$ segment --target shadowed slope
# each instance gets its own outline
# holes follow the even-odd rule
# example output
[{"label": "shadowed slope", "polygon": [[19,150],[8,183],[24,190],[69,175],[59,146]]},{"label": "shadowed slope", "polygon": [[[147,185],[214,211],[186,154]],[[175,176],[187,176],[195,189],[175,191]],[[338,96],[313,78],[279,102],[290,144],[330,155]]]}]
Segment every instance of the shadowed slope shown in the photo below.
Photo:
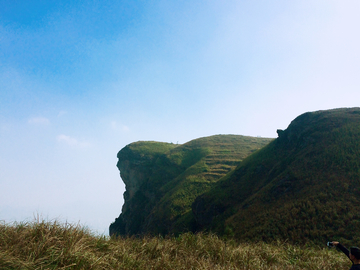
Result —
[{"label": "shadowed slope", "polygon": [[210,229],[222,234],[228,234],[240,239],[262,240],[287,239],[293,242],[324,241],[332,237],[346,241],[346,239],[360,242],[360,233],[357,229],[360,223],[360,108],[352,108],[306,113],[296,118],[285,131],[278,130],[279,137],[268,145],[242,162],[237,168],[216,184],[211,190],[197,198],[192,206],[196,219],[197,230],[205,230]]}]

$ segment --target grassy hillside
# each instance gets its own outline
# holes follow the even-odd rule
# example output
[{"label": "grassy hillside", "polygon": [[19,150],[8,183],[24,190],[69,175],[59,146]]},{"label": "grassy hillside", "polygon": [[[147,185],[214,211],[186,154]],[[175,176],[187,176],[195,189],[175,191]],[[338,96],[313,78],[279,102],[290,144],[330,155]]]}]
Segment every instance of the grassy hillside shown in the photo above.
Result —
[{"label": "grassy hillside", "polygon": [[0,269],[6,270],[19,269],[71,269],[75,270],[86,269],[98,270],[125,269],[129,270],[134,269],[220,269],[275,269],[279,270],[304,269],[348,269],[351,263],[344,255],[334,249],[312,246],[299,246],[278,242],[272,244],[258,243],[250,244],[246,243],[238,244],[233,241],[225,241],[214,235],[207,235],[201,234],[195,235],[188,233],[175,237],[163,238],[159,237],[129,238],[115,238],[109,239],[105,237],[96,235],[78,225],[66,224],[38,220],[28,223],[6,224],[0,222]]},{"label": "grassy hillside", "polygon": [[217,135],[198,139],[180,145],[152,142],[135,142],[123,148],[118,154],[119,161],[118,166],[122,179],[126,185],[126,191],[124,195],[125,201],[121,214],[110,227],[110,234],[118,233],[123,235],[146,234],[164,234],[195,230],[195,221],[191,211],[191,206],[196,197],[210,189],[219,179],[238,166],[241,161],[252,153],[269,143],[273,139],[251,137],[235,135]]},{"label": "grassy hillside", "polygon": [[338,239],[346,243],[360,243],[360,233],[358,229],[360,224],[360,108],[352,108],[306,113],[295,119],[285,131],[278,130],[279,137],[268,145],[246,159],[233,171],[212,187],[210,191],[198,197],[193,205],[198,230],[211,230],[223,235],[229,235],[241,240],[259,240],[272,241],[276,239],[288,240],[294,243],[324,242],[328,239]]}]

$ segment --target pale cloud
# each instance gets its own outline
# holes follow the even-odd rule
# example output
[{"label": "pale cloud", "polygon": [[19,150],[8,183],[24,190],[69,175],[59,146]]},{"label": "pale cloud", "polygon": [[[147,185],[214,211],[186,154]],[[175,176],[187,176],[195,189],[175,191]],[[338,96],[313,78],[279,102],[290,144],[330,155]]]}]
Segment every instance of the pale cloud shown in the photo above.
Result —
[{"label": "pale cloud", "polygon": [[116,121],[112,121],[111,124],[110,124],[112,129],[115,130],[117,129],[117,125]]},{"label": "pale cloud", "polygon": [[5,125],[1,125],[1,131],[9,131],[10,130],[9,126]]},{"label": "pale cloud", "polygon": [[130,128],[128,126],[124,125],[119,125],[116,121],[112,121],[110,124],[111,128],[114,130],[120,130],[124,132],[126,132],[130,131]]},{"label": "pale cloud", "polygon": [[90,143],[85,141],[80,141],[75,138],[72,137],[67,135],[62,134],[57,136],[57,141],[60,143],[64,143],[71,146],[86,148],[84,147],[90,147]]},{"label": "pale cloud", "polygon": [[30,118],[28,121],[29,124],[38,125],[46,125],[50,124],[50,120],[44,117],[32,117],[34,118]]},{"label": "pale cloud", "polygon": [[59,112],[58,117],[62,117],[63,115],[68,114],[66,113],[68,112],[63,110]]}]

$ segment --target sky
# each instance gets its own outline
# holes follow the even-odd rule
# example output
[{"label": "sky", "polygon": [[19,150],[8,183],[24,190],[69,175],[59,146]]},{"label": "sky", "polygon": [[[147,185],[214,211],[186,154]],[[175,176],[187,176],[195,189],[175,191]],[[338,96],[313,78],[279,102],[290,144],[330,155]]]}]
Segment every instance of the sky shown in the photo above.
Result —
[{"label": "sky", "polygon": [[0,220],[7,223],[29,221],[38,216],[47,220],[57,220],[80,224],[100,234],[108,235],[108,227],[121,212],[125,187],[116,168],[117,152],[128,144],[139,140],[184,143],[197,138],[219,134],[233,134],[276,138],[276,129],[286,129],[293,119],[305,112],[345,107],[358,107],[360,100],[360,1],[356,0],[272,0],[226,0],[222,1],[208,0],[101,1],[97,0],[0,0]]}]

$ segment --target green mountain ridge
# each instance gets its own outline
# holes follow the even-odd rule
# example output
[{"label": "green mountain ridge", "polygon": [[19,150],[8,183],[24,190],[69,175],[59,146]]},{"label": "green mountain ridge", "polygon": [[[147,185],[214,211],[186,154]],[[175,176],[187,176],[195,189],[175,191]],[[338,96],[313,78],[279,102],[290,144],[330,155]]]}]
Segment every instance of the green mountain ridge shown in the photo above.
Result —
[{"label": "green mountain ridge", "polygon": [[[125,202],[122,213],[110,227],[110,234],[134,235],[139,234],[169,234],[190,231],[211,231],[226,237],[233,237],[241,241],[263,241],[284,240],[296,243],[323,242],[329,239],[337,239],[346,243],[360,240],[360,233],[356,233],[360,222],[360,108],[344,108],[331,110],[304,113],[292,121],[286,130],[278,130],[278,138],[274,139],[257,138],[232,135],[223,135],[197,139],[181,146],[171,145],[162,152],[149,152],[142,157],[156,156],[144,166],[133,167],[134,173],[144,172],[147,178],[129,200],[125,198]],[[131,162],[123,155],[127,148],[136,147],[136,143],[124,148],[118,153],[121,176],[127,186],[126,193],[131,191],[126,183],[126,170],[123,164]],[[243,142],[234,147],[235,138],[242,138]],[[241,158],[235,153],[243,151]],[[222,140],[226,140],[225,146],[221,147]],[[211,147],[217,144],[216,151]],[[150,142],[141,142],[145,145]]]},{"label": "green mountain ridge", "polygon": [[360,108],[352,108],[306,113],[296,118],[285,131],[278,130],[279,137],[268,145],[247,159],[208,192],[197,198],[193,205],[193,211],[197,221],[198,230],[213,230],[223,235],[230,234],[239,240],[261,240],[270,241],[280,239],[298,243],[317,242],[323,242],[329,239],[339,239],[343,241],[360,241],[360,234],[355,231],[360,225],[360,117]]}]

